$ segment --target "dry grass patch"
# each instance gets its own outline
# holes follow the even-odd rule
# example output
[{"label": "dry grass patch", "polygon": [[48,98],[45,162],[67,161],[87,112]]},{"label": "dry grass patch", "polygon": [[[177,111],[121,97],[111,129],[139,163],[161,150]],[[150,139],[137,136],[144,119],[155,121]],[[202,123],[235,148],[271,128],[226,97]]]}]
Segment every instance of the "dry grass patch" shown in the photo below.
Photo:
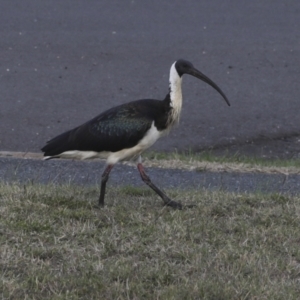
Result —
[{"label": "dry grass patch", "polygon": [[287,175],[292,174],[300,174],[300,160],[296,158],[286,159],[270,159],[258,157],[250,157],[243,155],[235,154],[237,155],[229,155],[218,156],[214,155],[209,152],[204,151],[199,153],[187,152],[189,153],[178,153],[174,152],[170,153],[146,152],[144,156],[147,166],[164,168],[194,170],[202,172],[202,171],[221,172],[259,173],[274,174],[283,174]]},{"label": "dry grass patch", "polygon": [[273,194],[234,194],[196,190],[179,191],[169,190],[168,194],[176,200],[196,204],[196,208],[178,211],[162,207],[159,199],[146,188],[130,188],[126,187],[110,190],[107,195],[107,206],[102,209],[94,208],[99,189],[67,186],[0,184],[0,269],[0,294],[2,299],[299,299],[300,290],[300,197],[289,197]]}]

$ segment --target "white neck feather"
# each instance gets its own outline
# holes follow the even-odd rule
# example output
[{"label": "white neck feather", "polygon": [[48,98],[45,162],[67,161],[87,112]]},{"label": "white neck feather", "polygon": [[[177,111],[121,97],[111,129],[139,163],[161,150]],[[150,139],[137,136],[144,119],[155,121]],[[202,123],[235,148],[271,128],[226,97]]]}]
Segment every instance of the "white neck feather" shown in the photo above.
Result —
[{"label": "white neck feather", "polygon": [[172,124],[176,124],[179,122],[181,109],[182,107],[182,88],[181,90],[182,79],[178,74],[177,69],[176,71],[175,64],[177,62],[173,62],[175,63],[171,66],[170,73],[169,81],[170,97],[171,101],[170,106],[173,108],[170,117],[169,122]]}]

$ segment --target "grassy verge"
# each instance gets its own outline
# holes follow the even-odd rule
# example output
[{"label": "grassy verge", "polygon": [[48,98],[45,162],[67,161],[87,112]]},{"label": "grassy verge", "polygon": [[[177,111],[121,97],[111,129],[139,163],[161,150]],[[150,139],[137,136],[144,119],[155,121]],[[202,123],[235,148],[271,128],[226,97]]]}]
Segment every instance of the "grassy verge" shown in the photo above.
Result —
[{"label": "grassy verge", "polygon": [[273,159],[258,157],[253,157],[236,154],[234,155],[230,154],[217,156],[208,151],[204,151],[199,153],[188,152],[186,153],[178,153],[174,152],[170,153],[150,152],[146,152],[143,156],[149,166],[186,169],[200,171],[218,171],[249,172],[277,173],[290,174],[300,174],[300,159],[295,158],[293,159]]},{"label": "grassy verge", "polygon": [[0,299],[298,299],[300,292],[300,198],[269,194],[234,194],[196,190],[173,190],[167,191],[174,199],[196,204],[196,208],[176,211],[161,206],[161,201],[146,188],[124,187],[108,191],[105,208],[99,210],[94,207],[98,194],[98,189],[69,186],[8,185],[0,183]]},{"label": "grassy verge", "polygon": [[295,167],[300,168],[300,158],[291,158],[287,159],[277,158],[266,158],[259,156],[252,156],[242,155],[238,153],[233,154],[231,153],[219,155],[215,155],[212,151],[208,151],[194,152],[191,151],[179,153],[180,152],[170,152],[172,153],[162,152],[148,151],[143,154],[143,156],[149,159],[166,160],[180,160],[184,162],[196,161],[200,161],[216,163],[231,163],[251,165],[259,165],[263,167]]}]

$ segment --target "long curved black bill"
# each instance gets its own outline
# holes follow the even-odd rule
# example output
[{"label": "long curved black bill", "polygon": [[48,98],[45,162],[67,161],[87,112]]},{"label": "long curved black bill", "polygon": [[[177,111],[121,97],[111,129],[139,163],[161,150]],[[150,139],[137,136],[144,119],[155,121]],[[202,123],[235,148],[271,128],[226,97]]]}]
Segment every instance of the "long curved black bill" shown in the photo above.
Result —
[{"label": "long curved black bill", "polygon": [[229,107],[230,105],[230,103],[226,96],[220,88],[209,78],[205,75],[196,69],[194,68],[190,70],[187,73],[205,82],[211,86],[220,93],[228,105]]}]

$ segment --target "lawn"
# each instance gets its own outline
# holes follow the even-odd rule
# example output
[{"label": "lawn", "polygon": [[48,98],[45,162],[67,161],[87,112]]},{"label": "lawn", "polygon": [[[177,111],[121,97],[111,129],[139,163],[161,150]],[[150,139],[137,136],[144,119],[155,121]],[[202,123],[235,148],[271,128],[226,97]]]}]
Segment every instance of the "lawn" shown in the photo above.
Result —
[{"label": "lawn", "polygon": [[299,299],[300,291],[300,197],[292,197],[275,194],[236,194],[198,190],[167,190],[168,195],[185,203],[194,203],[196,207],[179,211],[162,206],[160,199],[148,188],[122,187],[108,190],[105,207],[100,209],[95,206],[99,187],[60,186],[28,184],[24,185],[0,183],[0,295],[1,299]]}]

